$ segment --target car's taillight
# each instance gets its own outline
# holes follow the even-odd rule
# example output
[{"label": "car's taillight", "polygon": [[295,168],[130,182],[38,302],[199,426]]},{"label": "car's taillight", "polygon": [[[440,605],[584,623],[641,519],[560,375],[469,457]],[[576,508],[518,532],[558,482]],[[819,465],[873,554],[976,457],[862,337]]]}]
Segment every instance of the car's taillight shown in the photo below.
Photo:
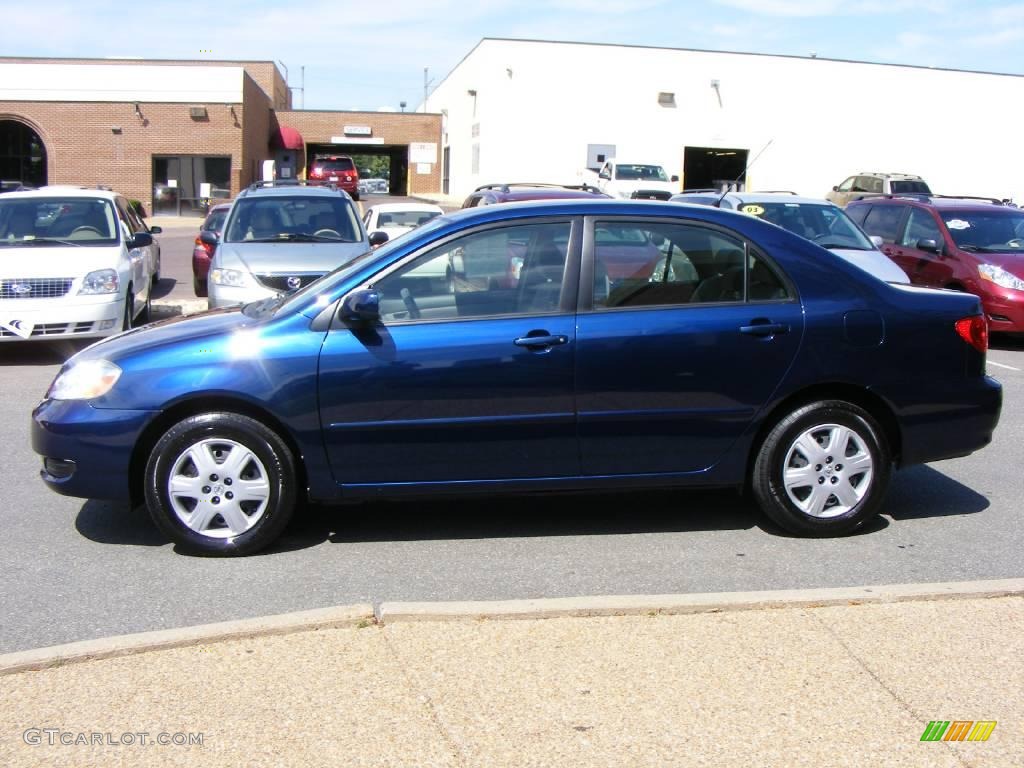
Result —
[{"label": "car's taillight", "polygon": [[955,324],[955,328],[957,332],[966,342],[970,344],[981,353],[986,353],[988,348],[988,324],[984,317],[980,315],[975,315],[958,320]]},{"label": "car's taillight", "polygon": [[310,175],[314,177],[320,177],[323,175],[323,171],[321,167],[312,167],[310,170]]},{"label": "car's taillight", "polygon": [[207,243],[201,240],[201,239],[198,235],[195,240],[195,245],[202,247],[206,251],[208,255],[212,256],[213,251],[214,247]]}]

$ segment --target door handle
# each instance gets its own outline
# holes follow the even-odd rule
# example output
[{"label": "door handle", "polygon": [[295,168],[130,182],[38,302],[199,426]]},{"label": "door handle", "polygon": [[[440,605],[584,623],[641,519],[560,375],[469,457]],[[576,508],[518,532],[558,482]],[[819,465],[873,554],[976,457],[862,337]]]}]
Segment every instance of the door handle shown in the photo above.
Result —
[{"label": "door handle", "polygon": [[564,335],[536,335],[532,336],[528,336],[517,338],[512,342],[517,346],[530,348],[539,347],[549,347],[557,345],[562,345],[568,343],[568,336]]},{"label": "door handle", "polygon": [[765,337],[788,332],[790,328],[789,324],[779,323],[771,323],[767,322],[757,323],[756,322],[750,325],[741,326],[739,330],[744,334]]}]

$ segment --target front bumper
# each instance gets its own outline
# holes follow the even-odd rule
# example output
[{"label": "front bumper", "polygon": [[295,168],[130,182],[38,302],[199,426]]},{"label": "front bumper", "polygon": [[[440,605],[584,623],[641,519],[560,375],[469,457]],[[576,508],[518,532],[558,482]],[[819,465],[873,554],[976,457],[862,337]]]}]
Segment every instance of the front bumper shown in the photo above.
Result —
[{"label": "front bumper", "polygon": [[77,296],[72,299],[6,300],[0,302],[0,342],[24,340],[24,337],[5,325],[17,324],[29,334],[28,339],[56,339],[102,337],[120,332],[124,313],[124,298],[118,295],[109,294],[100,296]]},{"label": "front bumper", "polygon": [[984,312],[989,322],[989,331],[996,332],[1024,333],[1024,292],[1000,287],[996,287],[981,297]]},{"label": "front bumper", "polygon": [[219,285],[208,279],[207,285],[208,291],[208,305],[210,309],[236,306],[273,297],[279,292],[258,286],[252,286],[238,287]]},{"label": "front bumper", "polygon": [[129,500],[131,482],[130,469],[132,453],[142,432],[158,412],[92,408],[86,401],[45,400],[33,410],[31,439],[33,450],[43,458],[44,466],[40,474],[46,485],[59,494],[83,498]]}]

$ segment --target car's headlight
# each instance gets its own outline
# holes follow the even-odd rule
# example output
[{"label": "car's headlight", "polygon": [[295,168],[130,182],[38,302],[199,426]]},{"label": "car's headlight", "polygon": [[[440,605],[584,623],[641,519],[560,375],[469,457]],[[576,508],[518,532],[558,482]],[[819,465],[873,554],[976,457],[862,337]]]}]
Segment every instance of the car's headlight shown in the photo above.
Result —
[{"label": "car's headlight", "polygon": [[90,399],[102,396],[111,390],[119,378],[122,372],[118,366],[106,360],[88,360],[71,364],[57,375],[46,394],[46,399],[63,400],[75,400]]},{"label": "car's headlight", "polygon": [[85,295],[104,294],[117,293],[119,289],[119,280],[117,272],[112,269],[104,269],[91,272],[86,275],[81,288],[78,294]]},{"label": "car's headlight", "polygon": [[994,283],[999,286],[1006,288],[1024,291],[1024,280],[1009,272],[999,266],[990,264],[981,264],[978,269],[981,277]]},{"label": "car's headlight", "polygon": [[252,283],[250,275],[247,271],[234,269],[217,268],[210,271],[210,280],[215,284],[230,287],[243,287],[250,286]]}]

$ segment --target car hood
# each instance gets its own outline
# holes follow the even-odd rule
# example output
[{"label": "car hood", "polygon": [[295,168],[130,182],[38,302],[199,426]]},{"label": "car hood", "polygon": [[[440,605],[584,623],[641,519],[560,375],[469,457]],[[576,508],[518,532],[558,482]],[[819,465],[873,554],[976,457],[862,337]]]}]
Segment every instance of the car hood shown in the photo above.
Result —
[{"label": "car hood", "polygon": [[334,269],[368,250],[368,244],[364,241],[355,243],[326,242],[320,243],[296,242],[251,243],[221,243],[216,250],[212,267],[241,268],[256,274],[325,273]]},{"label": "car hood", "polygon": [[108,268],[116,269],[118,265],[118,253],[119,245],[92,246],[58,246],[8,246],[0,247],[0,279],[23,278],[72,278],[84,275],[91,271]]},{"label": "car hood", "polygon": [[879,250],[869,250],[841,249],[829,249],[845,260],[861,268],[886,282],[909,283],[909,279],[905,272],[894,262]]},{"label": "car hood", "polygon": [[199,340],[213,336],[258,325],[263,321],[247,317],[241,310],[241,306],[212,310],[199,314],[169,318],[100,340],[75,355],[76,360],[101,358],[114,362],[142,351],[156,351],[163,347],[189,340]]},{"label": "car hood", "polygon": [[998,266],[1020,278],[1024,278],[1024,253],[1018,252],[1004,252],[1000,253],[978,252],[970,252],[970,256],[980,264],[985,263],[992,264]]},{"label": "car hood", "polygon": [[615,189],[621,194],[627,195],[639,190],[655,190],[668,192],[674,194],[679,192],[678,183],[666,181],[646,180],[615,180]]}]

